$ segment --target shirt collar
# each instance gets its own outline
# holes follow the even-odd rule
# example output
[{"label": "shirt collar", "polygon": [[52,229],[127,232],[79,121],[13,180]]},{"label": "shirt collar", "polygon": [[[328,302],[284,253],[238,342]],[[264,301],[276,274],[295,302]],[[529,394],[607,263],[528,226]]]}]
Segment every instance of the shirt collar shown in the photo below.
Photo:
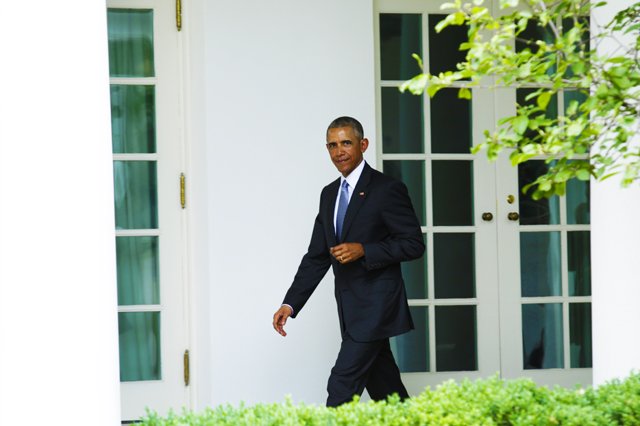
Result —
[{"label": "shirt collar", "polygon": [[347,177],[341,176],[341,183],[346,180],[348,184],[351,189],[355,188],[356,185],[361,175],[364,168],[365,162],[364,158],[360,163]]}]

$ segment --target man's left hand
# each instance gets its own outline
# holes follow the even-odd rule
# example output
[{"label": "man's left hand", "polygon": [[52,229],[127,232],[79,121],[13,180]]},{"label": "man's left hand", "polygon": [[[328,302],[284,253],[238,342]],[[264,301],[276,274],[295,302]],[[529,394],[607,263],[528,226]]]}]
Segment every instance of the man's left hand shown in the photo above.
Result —
[{"label": "man's left hand", "polygon": [[363,245],[359,243],[343,243],[336,246],[330,248],[331,255],[335,257],[341,264],[345,264],[353,262],[359,259],[365,255]]}]

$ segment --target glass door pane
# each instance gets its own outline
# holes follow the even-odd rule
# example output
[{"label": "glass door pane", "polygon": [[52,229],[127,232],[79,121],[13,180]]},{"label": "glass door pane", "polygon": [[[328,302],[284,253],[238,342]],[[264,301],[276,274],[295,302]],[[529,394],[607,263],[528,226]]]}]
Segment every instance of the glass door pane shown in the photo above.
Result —
[{"label": "glass door pane", "polygon": [[151,77],[155,75],[154,57],[153,10],[149,9],[121,9],[111,8],[107,10],[108,27],[109,61],[110,77]]},{"label": "glass door pane", "polygon": [[[117,257],[118,303],[127,310],[119,312],[120,351],[120,376],[122,382],[157,380],[162,379],[160,340],[160,289],[159,256],[160,246],[159,233],[156,140],[156,116],[155,93],[154,36],[153,27],[154,11],[150,9],[111,9],[107,10],[111,85],[112,134],[114,160],[114,198],[117,235],[116,239]],[[139,154],[151,154],[144,161],[140,160]]]}]

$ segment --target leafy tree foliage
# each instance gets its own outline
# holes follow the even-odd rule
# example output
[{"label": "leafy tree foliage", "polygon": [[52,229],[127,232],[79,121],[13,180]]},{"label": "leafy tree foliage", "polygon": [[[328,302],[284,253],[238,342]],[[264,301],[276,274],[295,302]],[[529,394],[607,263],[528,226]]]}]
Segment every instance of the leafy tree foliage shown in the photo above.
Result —
[{"label": "leafy tree foliage", "polygon": [[[425,72],[404,83],[400,90],[420,94],[426,91],[431,96],[444,87],[459,87],[459,97],[470,98],[474,87],[500,87],[533,88],[526,101],[518,105],[516,115],[501,119],[494,130],[485,132],[485,140],[473,148],[474,153],[485,149],[489,159],[495,159],[502,150],[509,150],[512,164],[516,165],[536,157],[546,159],[550,166],[547,172],[531,184],[534,198],[564,195],[567,181],[573,178],[602,180],[618,174],[624,187],[640,180],[640,146],[632,141],[640,127],[640,2],[619,12],[610,23],[599,23],[590,17],[591,11],[607,4],[580,0],[501,0],[500,10],[493,14],[482,0],[466,3],[456,0],[443,5],[443,9],[453,10],[437,27],[438,32],[448,26],[468,26],[468,40],[459,47],[466,52],[466,60],[458,65],[457,69],[435,75]],[[548,106],[561,94],[567,101],[567,106],[561,114]],[[607,43],[609,54],[603,54],[602,44]],[[423,65],[418,55],[414,56],[423,70]],[[532,38],[532,32],[540,35]]]}]

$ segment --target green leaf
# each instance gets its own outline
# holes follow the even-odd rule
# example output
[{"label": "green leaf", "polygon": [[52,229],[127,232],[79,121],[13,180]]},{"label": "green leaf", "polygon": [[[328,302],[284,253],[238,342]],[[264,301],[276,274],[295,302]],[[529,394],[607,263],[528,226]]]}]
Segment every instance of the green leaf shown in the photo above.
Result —
[{"label": "green leaf", "polygon": [[458,98],[465,99],[469,99],[469,101],[472,97],[472,94],[470,89],[462,87],[464,88],[460,88],[458,92]]},{"label": "green leaf", "polygon": [[550,181],[546,181],[547,180],[540,182],[540,183],[538,187],[540,191],[549,191],[551,188],[552,184]]},{"label": "green leaf", "polygon": [[425,86],[429,83],[429,78],[427,74],[419,74],[410,80],[403,82],[399,88],[399,92],[404,92],[408,90],[415,95],[420,95],[424,92]]},{"label": "green leaf", "polygon": [[554,186],[554,191],[555,195],[562,196],[564,196],[566,191],[566,182],[561,182],[563,183],[558,183],[555,185]]},{"label": "green leaf", "polygon": [[526,63],[521,65],[518,69],[517,74],[518,78],[523,79],[524,79],[528,78],[531,74],[531,65],[530,63]]},{"label": "green leaf", "polygon": [[444,86],[440,85],[434,84],[429,84],[426,88],[428,96],[432,98],[433,98],[438,91]]},{"label": "green leaf", "polygon": [[416,60],[420,69],[422,70],[424,69],[423,62],[421,58],[418,54],[414,53],[411,56]]},{"label": "green leaf", "polygon": [[545,110],[546,110],[547,107],[551,99],[551,92],[547,91],[546,91],[542,93],[537,97],[537,104],[540,109]]},{"label": "green leaf", "polygon": [[596,90],[596,96],[598,96],[600,98],[604,98],[610,95],[610,91],[609,87],[605,84],[604,83],[600,85],[599,85]]},{"label": "green leaf", "polygon": [[515,132],[520,135],[524,134],[527,128],[529,123],[529,119],[527,116],[519,115],[514,118],[512,122],[512,125]]},{"label": "green leaf", "polygon": [[466,14],[462,12],[456,12],[452,15],[454,15],[453,24],[456,25],[463,25],[466,21]]},{"label": "green leaf", "polygon": [[576,176],[579,180],[583,181],[587,181],[590,180],[591,175],[587,169],[580,169],[576,171]]},{"label": "green leaf", "polygon": [[573,172],[569,169],[560,169],[555,175],[553,179],[554,182],[558,183],[562,182],[566,182],[571,176]]},{"label": "green leaf", "polygon": [[605,175],[599,178],[600,181],[603,181],[612,177],[618,174],[620,172],[616,171]]},{"label": "green leaf", "polygon": [[628,67],[626,66],[615,66],[617,67],[612,67],[608,72],[611,76],[618,77],[624,77],[629,71]]},{"label": "green leaf", "polygon": [[500,0],[500,8],[503,9],[510,7],[513,8],[517,7],[519,2],[518,0]]},{"label": "green leaf", "polygon": [[513,166],[517,166],[517,165],[525,162],[536,156],[536,154],[528,153],[518,153],[514,152],[510,157],[512,167]]},{"label": "green leaf", "polygon": [[584,124],[580,122],[576,121],[570,124],[567,129],[567,135],[571,137],[574,137],[580,135],[584,128]]},{"label": "green leaf", "polygon": [[579,75],[585,74],[584,73],[586,69],[586,64],[583,62],[576,62],[571,65],[571,68],[574,74]]},{"label": "green leaf", "polygon": [[566,110],[566,114],[569,116],[572,116],[576,114],[579,105],[578,101],[574,100],[571,100],[569,105]]}]

